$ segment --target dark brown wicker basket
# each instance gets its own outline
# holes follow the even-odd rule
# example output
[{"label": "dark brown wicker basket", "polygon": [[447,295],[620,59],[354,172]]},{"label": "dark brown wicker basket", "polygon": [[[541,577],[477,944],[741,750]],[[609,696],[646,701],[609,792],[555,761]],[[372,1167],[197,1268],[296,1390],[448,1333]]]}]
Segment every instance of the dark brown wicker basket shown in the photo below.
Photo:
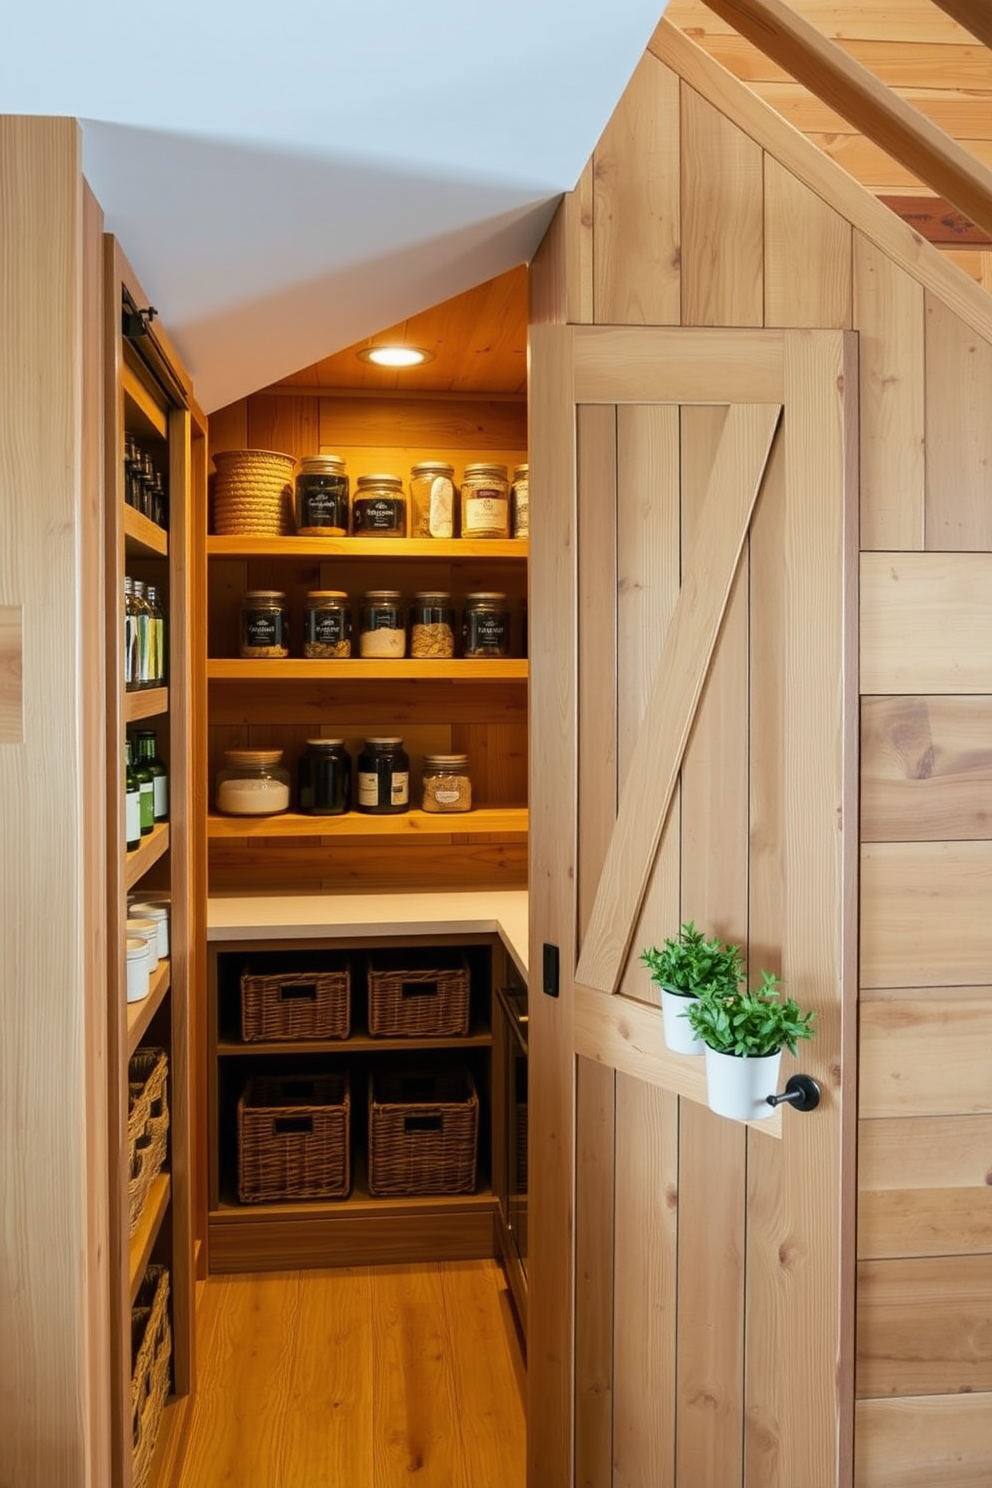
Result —
[{"label": "dark brown wicker basket", "polygon": [[346,1039],[350,1030],[350,965],[346,958],[338,958],[322,968],[293,968],[270,974],[262,974],[248,964],[241,975],[241,1019],[243,1040],[250,1042],[266,1040]]},{"label": "dark brown wicker basket", "polygon": [[370,1193],[377,1196],[470,1193],[475,1189],[479,1102],[469,1070],[457,1067],[448,1070],[405,1074],[373,1072],[370,1079],[368,1126],[368,1184]]},{"label": "dark brown wicker basket", "polygon": [[451,1036],[467,1034],[469,1025],[470,972],[465,957],[459,952],[431,951],[376,952],[370,957],[368,975],[368,1025],[370,1035],[385,1037]]},{"label": "dark brown wicker basket", "polygon": [[129,1098],[128,1131],[128,1187],[129,1233],[133,1235],[141,1216],[151,1182],[161,1170],[166,1159],[169,1116],[167,1093],[168,1060],[162,1049],[141,1049],[130,1058],[128,1070]]},{"label": "dark brown wicker basket", "polygon": [[132,1458],[132,1488],[143,1488],[148,1478],[165,1403],[170,1391],[170,1373],[172,1342],[168,1311],[169,1273],[164,1266],[150,1264],[140,1285],[131,1314],[132,1371],[131,1376]]},{"label": "dark brown wicker basket", "polygon": [[346,1197],[350,1187],[350,1088],[347,1073],[313,1076],[255,1076],[248,1080],[237,1107],[239,1146],[238,1193],[242,1203]]}]

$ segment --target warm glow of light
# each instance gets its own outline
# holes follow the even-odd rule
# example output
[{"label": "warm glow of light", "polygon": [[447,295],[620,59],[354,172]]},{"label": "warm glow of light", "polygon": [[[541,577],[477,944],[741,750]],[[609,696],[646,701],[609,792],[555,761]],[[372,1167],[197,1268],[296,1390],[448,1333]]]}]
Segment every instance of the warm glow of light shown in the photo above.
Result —
[{"label": "warm glow of light", "polygon": [[393,368],[406,368],[419,365],[430,359],[431,354],[424,350],[406,346],[377,346],[363,349],[358,355],[361,359],[381,366]]}]

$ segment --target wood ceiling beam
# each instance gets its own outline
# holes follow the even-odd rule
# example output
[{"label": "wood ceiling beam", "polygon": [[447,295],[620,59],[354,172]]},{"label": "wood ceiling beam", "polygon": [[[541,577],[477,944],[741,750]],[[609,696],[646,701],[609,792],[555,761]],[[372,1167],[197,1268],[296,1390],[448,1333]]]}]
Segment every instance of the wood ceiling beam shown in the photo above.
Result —
[{"label": "wood ceiling beam", "polygon": [[[865,135],[986,232],[992,233],[992,172],[973,158],[966,150],[898,96],[781,0],[705,0],[706,5]],[[966,0],[958,0],[963,8],[978,9]]]},{"label": "wood ceiling beam", "polygon": [[987,47],[992,49],[992,13],[987,0],[934,0],[935,5],[966,29]]}]

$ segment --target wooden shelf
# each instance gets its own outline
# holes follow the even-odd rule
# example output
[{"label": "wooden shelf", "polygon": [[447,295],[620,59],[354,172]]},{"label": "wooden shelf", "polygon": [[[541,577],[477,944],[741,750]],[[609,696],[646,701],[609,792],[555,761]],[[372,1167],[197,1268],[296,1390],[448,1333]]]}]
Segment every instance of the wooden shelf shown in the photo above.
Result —
[{"label": "wooden shelf", "polygon": [[150,986],[148,995],[142,1001],[127,1004],[127,1054],[129,1058],[136,1050],[169,989],[171,980],[171,962],[164,958],[150,977]]},{"label": "wooden shelf", "polygon": [[288,812],[277,816],[259,818],[211,815],[207,819],[207,835],[210,840],[257,838],[318,838],[367,839],[393,837],[458,837],[493,834],[503,837],[515,834],[526,835],[528,828],[528,812],[526,807],[479,808],[466,813],[427,813],[417,808],[402,814],[378,816],[353,812],[337,817],[317,817]]},{"label": "wooden shelf", "polygon": [[168,557],[168,533],[146,516],[132,507],[125,504],[122,508],[125,545],[125,552],[128,557]]},{"label": "wooden shelf", "polygon": [[171,1199],[171,1179],[167,1173],[160,1173],[152,1180],[138,1224],[129,1244],[129,1297],[132,1305],[145,1272],[156,1240],[161,1229]]},{"label": "wooden shelf", "polygon": [[125,417],[125,426],[135,432],[143,434],[153,433],[163,440],[168,436],[168,413],[154,397],[137,373],[125,359],[121,368],[121,379],[124,396],[132,404]]},{"label": "wooden shelf", "polygon": [[279,1220],[292,1221],[311,1218],[323,1218],[329,1215],[355,1215],[383,1217],[420,1213],[435,1214],[456,1210],[460,1212],[475,1210],[491,1211],[495,1202],[492,1188],[486,1183],[479,1184],[475,1193],[400,1197],[373,1197],[368,1193],[364,1162],[360,1156],[353,1164],[353,1181],[350,1195],[344,1199],[310,1200],[297,1202],[257,1203],[243,1205],[223,1198],[218,1208],[210,1211],[210,1222],[239,1223]]},{"label": "wooden shelf", "polygon": [[379,558],[465,562],[527,561],[530,545],[527,539],[494,539],[490,540],[398,538],[367,539],[344,537],[269,537],[244,535],[240,536],[212,536],[207,539],[207,557],[227,558],[244,557],[314,558],[327,557],[359,559]]},{"label": "wooden shelf", "polygon": [[125,693],[124,710],[124,723],[131,723],[166,714],[169,708],[169,692],[165,686],[151,689],[138,690]]},{"label": "wooden shelf", "polygon": [[461,1037],[453,1036],[434,1036],[418,1034],[412,1037],[373,1037],[364,1031],[353,1031],[346,1040],[273,1040],[248,1043],[237,1040],[220,1040],[216,1051],[220,1057],[240,1057],[258,1055],[324,1054],[328,1053],[346,1055],[356,1052],[413,1051],[418,1053],[423,1050],[456,1050],[492,1047],[492,1032],[487,1028],[478,1028]]},{"label": "wooden shelf", "polygon": [[153,827],[152,832],[141,839],[140,846],[127,854],[125,868],[125,890],[130,890],[169,849],[169,827],[166,822]]},{"label": "wooden shelf", "polygon": [[528,664],[526,658],[434,661],[407,659],[388,661],[349,659],[325,661],[295,658],[264,660],[250,660],[235,658],[214,658],[207,661],[207,679],[213,682],[270,682],[334,680],[338,681],[401,682],[410,680],[492,682],[504,681],[527,682]]}]

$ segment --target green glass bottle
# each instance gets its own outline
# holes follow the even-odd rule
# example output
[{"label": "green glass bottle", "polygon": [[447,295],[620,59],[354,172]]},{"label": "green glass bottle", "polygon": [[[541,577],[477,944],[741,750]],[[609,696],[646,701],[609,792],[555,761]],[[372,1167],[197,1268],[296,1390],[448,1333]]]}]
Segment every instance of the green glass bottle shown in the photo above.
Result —
[{"label": "green glass bottle", "polygon": [[155,729],[142,729],[135,732],[135,746],[138,765],[148,771],[152,779],[153,787],[153,815],[155,823],[167,821],[169,812],[168,791],[168,776],[165,764],[157,754],[157,737]]},{"label": "green glass bottle", "polygon": [[132,771],[138,782],[140,795],[140,829],[142,837],[152,831],[154,824],[154,783],[152,775],[144,761],[135,757],[136,751],[132,743]]},{"label": "green glass bottle", "polygon": [[141,838],[140,795],[140,787],[132,765],[131,743],[129,739],[125,743],[125,835],[126,847],[129,852],[139,846]]}]

